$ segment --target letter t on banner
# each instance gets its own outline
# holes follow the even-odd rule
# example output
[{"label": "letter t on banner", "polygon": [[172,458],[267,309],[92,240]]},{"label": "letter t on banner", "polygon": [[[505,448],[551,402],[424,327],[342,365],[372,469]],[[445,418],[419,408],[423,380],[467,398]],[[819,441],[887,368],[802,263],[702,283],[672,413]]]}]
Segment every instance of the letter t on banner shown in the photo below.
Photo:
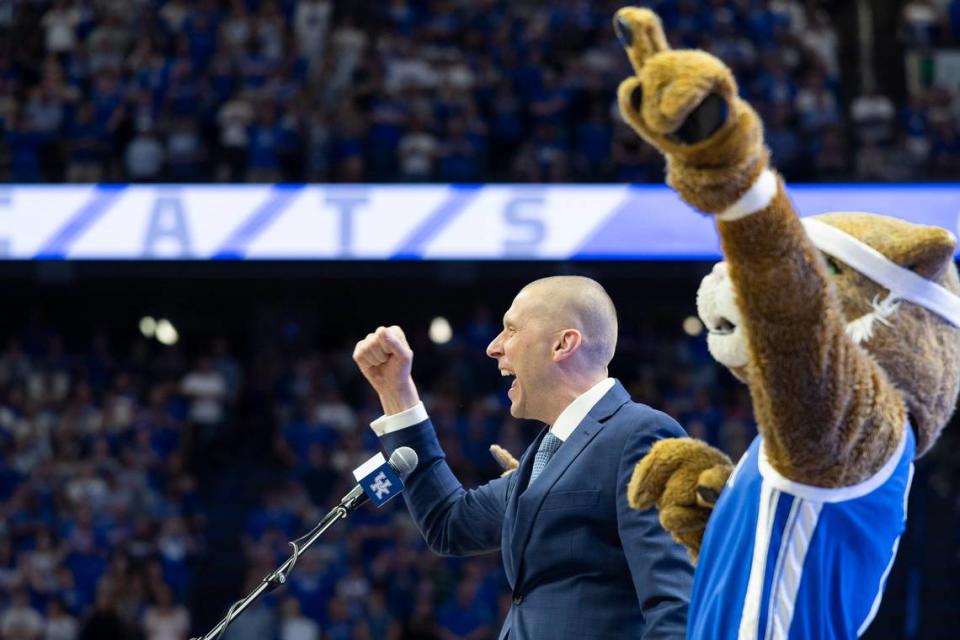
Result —
[{"label": "letter t on banner", "polygon": [[403,484],[398,474],[390,465],[384,457],[382,453],[378,453],[355,470],[353,473],[358,483],[374,505],[378,508],[403,491]]}]

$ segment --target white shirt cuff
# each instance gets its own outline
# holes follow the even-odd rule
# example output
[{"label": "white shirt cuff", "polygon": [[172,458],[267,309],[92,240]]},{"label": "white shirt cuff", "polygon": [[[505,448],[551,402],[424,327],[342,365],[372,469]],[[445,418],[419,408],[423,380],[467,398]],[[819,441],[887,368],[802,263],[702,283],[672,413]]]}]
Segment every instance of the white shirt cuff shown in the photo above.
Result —
[{"label": "white shirt cuff", "polygon": [[428,415],[422,402],[408,409],[396,414],[382,416],[371,423],[371,428],[377,436],[382,436],[386,434],[410,427],[426,420]]}]

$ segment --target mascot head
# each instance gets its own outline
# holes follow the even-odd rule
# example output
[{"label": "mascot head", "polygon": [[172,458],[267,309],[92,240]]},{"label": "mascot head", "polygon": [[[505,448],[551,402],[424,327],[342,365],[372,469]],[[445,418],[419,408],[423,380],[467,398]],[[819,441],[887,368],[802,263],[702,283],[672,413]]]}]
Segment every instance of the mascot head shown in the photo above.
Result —
[{"label": "mascot head", "polygon": [[[808,236],[821,253],[847,323],[847,336],[862,347],[875,359],[902,395],[917,435],[918,456],[930,448],[953,413],[960,385],[960,283],[953,258],[957,242],[953,235],[942,228],[918,225],[881,215],[845,212],[824,214],[803,220]],[[698,313],[708,330],[708,347],[714,358],[747,383],[748,346],[735,293],[724,263],[719,263],[702,281],[697,298]]]}]

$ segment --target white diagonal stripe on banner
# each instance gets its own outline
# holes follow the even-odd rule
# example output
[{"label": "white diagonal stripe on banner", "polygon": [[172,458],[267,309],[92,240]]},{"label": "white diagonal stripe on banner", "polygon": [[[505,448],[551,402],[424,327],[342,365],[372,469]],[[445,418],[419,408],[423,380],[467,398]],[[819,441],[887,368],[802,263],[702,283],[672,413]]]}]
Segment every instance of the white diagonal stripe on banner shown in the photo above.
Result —
[{"label": "white diagonal stripe on banner", "polygon": [[424,258],[529,259],[567,259],[605,221],[623,199],[625,186],[586,186],[582,187],[513,185],[509,186],[488,186],[424,248]]}]

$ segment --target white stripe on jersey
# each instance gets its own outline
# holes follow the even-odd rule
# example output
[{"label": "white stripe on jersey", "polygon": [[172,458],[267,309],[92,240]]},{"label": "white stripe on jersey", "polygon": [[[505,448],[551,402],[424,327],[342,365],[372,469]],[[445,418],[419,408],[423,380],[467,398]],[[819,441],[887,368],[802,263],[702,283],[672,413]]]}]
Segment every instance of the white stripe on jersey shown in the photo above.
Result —
[{"label": "white stripe on jersey", "polygon": [[792,503],[790,511],[787,517],[781,537],[781,542],[776,563],[775,562],[767,614],[767,624],[764,636],[765,640],[769,640],[771,636],[771,631],[773,627],[771,623],[776,605],[776,596],[777,592],[776,588],[779,578],[782,574],[786,552],[792,539],[801,502],[801,500],[795,498]]},{"label": "white stripe on jersey", "polygon": [[778,563],[782,566],[774,573],[774,581],[771,586],[770,611],[767,621],[766,640],[787,640],[795,609],[796,600],[806,556],[822,509],[822,504],[795,498],[791,515],[797,514],[793,522],[789,522],[782,539]]},{"label": "white stripe on jersey", "polygon": [[770,537],[780,492],[764,480],[762,480],[759,501],[759,509],[756,527],[750,576],[744,602],[737,640],[756,640],[758,633],[759,611],[763,594],[764,576],[769,548]]}]

